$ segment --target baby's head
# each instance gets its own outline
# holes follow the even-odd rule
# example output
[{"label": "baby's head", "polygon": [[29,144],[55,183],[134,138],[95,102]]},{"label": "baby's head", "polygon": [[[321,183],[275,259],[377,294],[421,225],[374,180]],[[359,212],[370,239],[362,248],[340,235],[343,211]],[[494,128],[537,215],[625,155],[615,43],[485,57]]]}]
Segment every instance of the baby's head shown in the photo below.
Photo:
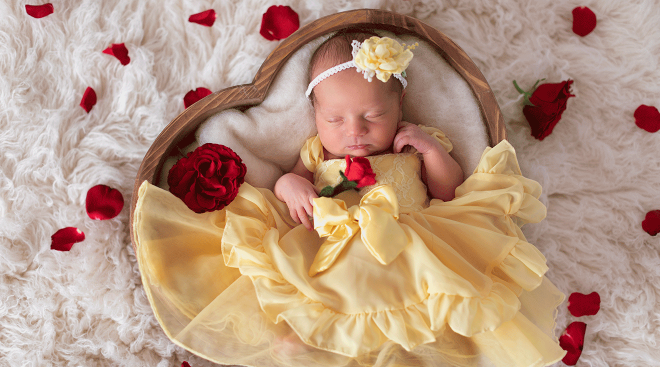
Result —
[{"label": "baby's head", "polygon": [[[381,76],[370,81],[352,65],[321,80],[318,84],[312,83],[310,97],[314,108],[316,125],[321,142],[325,149],[327,158],[341,158],[346,155],[355,156],[367,156],[386,152],[391,149],[392,143],[402,116],[402,102],[404,94],[404,80],[400,75],[383,82]],[[340,32],[323,43],[312,56],[309,69],[310,82],[326,71],[338,65],[354,60],[352,42],[357,41],[361,43],[377,35],[367,32]],[[404,65],[412,59],[412,54],[406,50],[408,58]]]}]

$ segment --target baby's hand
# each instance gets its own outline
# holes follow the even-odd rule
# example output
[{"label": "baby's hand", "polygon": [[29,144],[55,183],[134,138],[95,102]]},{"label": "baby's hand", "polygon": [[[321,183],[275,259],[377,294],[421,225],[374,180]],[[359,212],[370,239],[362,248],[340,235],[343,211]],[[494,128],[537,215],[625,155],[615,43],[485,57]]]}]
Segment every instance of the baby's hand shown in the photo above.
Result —
[{"label": "baby's hand", "polygon": [[318,197],[316,189],[310,181],[294,173],[288,173],[283,176],[277,181],[275,191],[278,198],[286,203],[289,209],[292,219],[297,223],[301,223],[309,230],[313,229],[312,223],[309,217],[313,217],[313,199]]},{"label": "baby's hand", "polygon": [[419,126],[403,121],[402,120],[399,124],[398,130],[393,142],[393,151],[398,154],[407,145],[414,147],[418,152],[424,155],[442,148],[438,141],[430,135],[423,131]]}]

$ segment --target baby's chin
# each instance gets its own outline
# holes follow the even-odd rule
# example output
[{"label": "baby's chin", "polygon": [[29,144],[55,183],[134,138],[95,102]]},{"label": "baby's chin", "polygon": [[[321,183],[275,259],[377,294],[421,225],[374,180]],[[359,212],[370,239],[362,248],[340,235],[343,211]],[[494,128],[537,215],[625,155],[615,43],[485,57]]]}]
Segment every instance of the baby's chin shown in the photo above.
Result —
[{"label": "baby's chin", "polygon": [[368,146],[364,148],[346,148],[343,150],[343,154],[335,154],[331,153],[334,157],[342,158],[348,155],[352,157],[364,157],[384,154],[393,153],[392,147],[384,149],[376,149],[372,146]]}]

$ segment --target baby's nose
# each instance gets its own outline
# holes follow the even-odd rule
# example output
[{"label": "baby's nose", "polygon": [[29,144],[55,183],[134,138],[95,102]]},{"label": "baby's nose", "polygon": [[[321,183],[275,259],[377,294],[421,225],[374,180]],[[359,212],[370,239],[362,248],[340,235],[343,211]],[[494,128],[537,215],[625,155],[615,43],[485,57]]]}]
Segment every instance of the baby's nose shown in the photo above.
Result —
[{"label": "baby's nose", "polygon": [[355,118],[347,121],[347,133],[351,136],[358,136],[366,134],[368,130],[367,121],[361,118]]}]

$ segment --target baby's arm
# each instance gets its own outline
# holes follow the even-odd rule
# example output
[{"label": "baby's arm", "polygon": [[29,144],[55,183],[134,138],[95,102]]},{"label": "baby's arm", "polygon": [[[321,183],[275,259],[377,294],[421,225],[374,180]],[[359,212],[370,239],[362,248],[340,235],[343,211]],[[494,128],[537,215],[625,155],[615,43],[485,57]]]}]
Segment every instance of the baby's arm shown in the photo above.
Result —
[{"label": "baby's arm", "polygon": [[274,193],[277,198],[287,204],[292,218],[296,223],[302,223],[308,230],[312,230],[313,226],[309,219],[313,215],[312,206],[312,200],[318,196],[315,186],[312,183],[313,177],[313,173],[307,170],[301,158],[299,159],[292,171],[280,177],[277,181],[274,188]]},{"label": "baby's arm", "polygon": [[436,139],[422,130],[419,126],[402,121],[399,123],[399,129],[394,139],[393,146],[394,153],[399,153],[405,145],[410,145],[423,155],[424,164],[422,168],[422,178],[427,186],[432,197],[446,201],[452,200],[455,196],[455,189],[463,182],[463,173],[461,167],[449,154]]}]

